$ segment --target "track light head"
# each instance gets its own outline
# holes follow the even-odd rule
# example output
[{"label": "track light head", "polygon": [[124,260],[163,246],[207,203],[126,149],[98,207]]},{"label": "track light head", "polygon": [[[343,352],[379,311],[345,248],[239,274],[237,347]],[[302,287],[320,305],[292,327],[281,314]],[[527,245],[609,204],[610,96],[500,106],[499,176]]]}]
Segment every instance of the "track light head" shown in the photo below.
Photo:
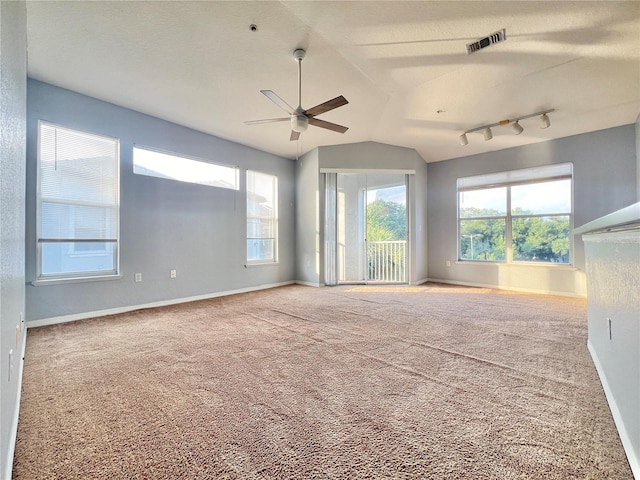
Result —
[{"label": "track light head", "polygon": [[492,139],[493,137],[492,132],[490,127],[486,127],[483,131],[484,140],[487,141]]},{"label": "track light head", "polygon": [[524,129],[523,128],[519,123],[517,119],[512,125],[512,128],[515,134],[518,135],[522,133]]},{"label": "track light head", "polygon": [[460,135],[459,138],[460,145],[465,146],[468,144],[468,141],[466,133],[464,133]]},{"label": "track light head", "polygon": [[541,115],[540,120],[540,127],[541,129],[545,129],[549,127],[550,125],[550,120],[546,113],[545,113]]}]

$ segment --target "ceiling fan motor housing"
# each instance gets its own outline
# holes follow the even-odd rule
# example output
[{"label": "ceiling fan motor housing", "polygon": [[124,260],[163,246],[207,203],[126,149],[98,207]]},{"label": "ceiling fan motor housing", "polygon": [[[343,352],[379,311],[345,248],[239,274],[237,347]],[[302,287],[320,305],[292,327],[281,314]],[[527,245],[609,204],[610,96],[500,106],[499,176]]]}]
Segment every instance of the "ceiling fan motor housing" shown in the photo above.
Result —
[{"label": "ceiling fan motor housing", "polygon": [[295,61],[302,61],[302,59],[304,59],[306,53],[304,49],[303,49],[300,48],[295,50],[293,55]]}]

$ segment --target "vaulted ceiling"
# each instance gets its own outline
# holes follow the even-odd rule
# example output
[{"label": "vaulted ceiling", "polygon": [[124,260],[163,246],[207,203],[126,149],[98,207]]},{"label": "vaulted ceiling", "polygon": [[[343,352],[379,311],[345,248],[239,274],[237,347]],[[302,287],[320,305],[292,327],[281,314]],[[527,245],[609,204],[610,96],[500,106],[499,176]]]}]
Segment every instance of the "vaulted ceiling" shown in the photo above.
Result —
[{"label": "vaulted ceiling", "polygon": [[[507,148],[632,123],[640,112],[640,2],[539,1],[374,1],[282,1],[177,2],[169,1],[28,1],[28,76],[291,159],[318,146],[372,141],[414,148],[429,162]],[[270,88],[291,105],[297,106],[297,66],[292,53],[297,47],[307,50],[302,66],[302,103],[305,109],[342,94],[350,103],[317,117],[350,128],[344,135],[312,126],[295,142],[289,142],[289,122],[247,125],[243,121],[284,116],[282,110],[258,91]],[[463,131],[551,108],[551,128],[540,129],[538,117],[520,121],[525,131],[518,136],[507,126],[493,128],[494,139],[486,142],[480,133],[469,134],[469,145],[461,146],[457,138]],[[506,40],[468,56],[465,44],[505,28]]]}]

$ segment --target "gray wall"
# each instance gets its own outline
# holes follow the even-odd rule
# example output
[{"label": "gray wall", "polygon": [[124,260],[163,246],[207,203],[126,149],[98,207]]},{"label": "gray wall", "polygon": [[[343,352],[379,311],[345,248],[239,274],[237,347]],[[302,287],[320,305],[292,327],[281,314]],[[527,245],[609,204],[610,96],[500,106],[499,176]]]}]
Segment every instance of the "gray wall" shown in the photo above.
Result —
[{"label": "gray wall", "polygon": [[299,282],[318,286],[325,281],[321,280],[320,255],[319,226],[320,214],[318,202],[320,197],[319,188],[318,149],[314,149],[297,160],[296,165],[296,228],[297,248],[296,277]]},{"label": "gray wall", "polygon": [[[14,2],[0,1],[0,243],[0,440],[0,478],[10,478],[17,421],[22,363],[22,355],[26,333],[21,321],[25,303],[25,245],[25,155],[26,131],[26,2]],[[9,351],[13,351],[13,373],[9,381]]]},{"label": "gray wall", "polygon": [[[42,286],[26,285],[27,321],[65,317],[74,318],[88,313],[261,287],[295,280],[295,163],[291,161],[37,81],[29,79],[28,83],[27,116],[26,281],[34,281],[36,274],[36,200],[37,122],[41,119],[68,127],[119,138],[121,150],[120,243],[120,265],[123,279]],[[279,264],[246,268],[246,217],[245,172],[247,168],[279,176]],[[132,174],[132,148],[135,144],[240,166],[241,189],[237,191]],[[143,282],[134,283],[135,272],[142,273]],[[170,269],[177,269],[177,278],[170,279]]]},{"label": "gray wall", "polygon": [[[575,268],[556,266],[524,266],[462,262],[457,263],[456,179],[462,177],[572,161],[574,168],[574,226],[578,227],[594,219],[634,203],[636,196],[636,178],[635,125],[623,126],[516,148],[428,164],[429,278],[469,284],[572,295],[586,295],[584,248],[581,238],[574,237],[573,262]],[[444,266],[447,260],[451,261],[451,267]]]},{"label": "gray wall", "polygon": [[636,154],[637,184],[637,201],[640,201],[640,114],[637,119],[635,124],[636,144]]},{"label": "gray wall", "polygon": [[[588,294],[588,343],[624,446],[637,479],[640,473],[640,321],[638,313],[640,309],[640,249],[640,224],[636,224],[634,228],[612,232],[588,234],[584,236],[587,258]],[[612,323],[609,331],[609,318]]]},{"label": "gray wall", "polygon": [[320,169],[345,169],[362,171],[371,170],[415,170],[416,174],[411,177],[409,187],[409,213],[411,229],[409,235],[412,245],[410,282],[414,283],[427,277],[427,268],[426,257],[427,253],[426,236],[427,229],[426,206],[427,165],[415,150],[372,142],[320,147],[300,158],[297,167],[297,246],[298,250],[297,279],[302,282],[317,285],[324,285],[324,184]]}]

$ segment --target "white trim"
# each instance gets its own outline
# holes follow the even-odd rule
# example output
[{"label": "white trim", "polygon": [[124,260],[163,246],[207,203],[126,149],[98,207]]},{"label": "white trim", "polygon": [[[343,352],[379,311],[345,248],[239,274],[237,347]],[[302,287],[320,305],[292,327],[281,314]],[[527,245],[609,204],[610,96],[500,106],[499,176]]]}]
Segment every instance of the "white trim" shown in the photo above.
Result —
[{"label": "white trim", "polygon": [[271,266],[278,266],[280,262],[274,261],[266,261],[264,262],[256,261],[254,262],[249,262],[244,265],[245,268],[268,267]]},{"label": "white trim", "polygon": [[42,279],[31,282],[31,285],[38,287],[41,286],[48,286],[53,285],[74,283],[102,281],[119,280],[123,278],[123,274],[114,274],[112,275],[101,275],[82,277],[74,277],[64,278],[60,277],[48,279]]},{"label": "white trim", "polygon": [[416,173],[414,169],[361,169],[339,168],[320,168],[320,173],[357,173],[374,174],[378,173],[387,174],[401,174],[412,175]]},{"label": "white trim", "polygon": [[311,282],[300,280],[296,280],[295,283],[301,285],[303,285],[311,287],[316,287],[318,288],[323,287],[325,286],[321,284],[316,282]]},{"label": "white trim", "polygon": [[614,395],[609,386],[602,366],[593,345],[589,339],[587,345],[604,391],[613,419],[618,431],[619,436],[631,468],[632,473],[636,479],[640,480],[640,459],[638,452],[634,452],[631,439],[625,427],[623,419],[616,402]]},{"label": "white trim", "polygon": [[142,309],[160,307],[214,298],[218,297],[250,292],[278,287],[294,284],[294,281],[283,282],[275,283],[224,291],[201,295],[154,302],[146,304],[128,306],[102,310],[41,319],[27,322],[27,328],[34,328],[92,318],[129,312]]},{"label": "white trim", "polygon": [[523,288],[508,286],[501,286],[493,284],[488,284],[471,282],[457,281],[446,279],[428,278],[428,281],[432,282],[464,286],[476,287],[519,292],[524,293],[542,294],[560,296],[579,298],[586,298],[586,294],[582,295],[580,294],[562,291],[558,291],[543,289],[537,289]]},{"label": "white trim", "polygon": [[419,280],[418,280],[414,282],[409,282],[409,285],[420,285],[429,281],[429,279],[428,278],[424,278]]},{"label": "white trim", "polygon": [[7,451],[7,455],[4,462],[5,468],[2,473],[4,480],[11,480],[12,474],[14,456],[16,443],[21,399],[23,372],[25,352],[26,350],[27,329],[23,328],[22,334],[22,346],[19,359],[19,365],[17,383],[17,392],[14,410],[14,415],[10,429],[10,433]]},{"label": "white trim", "polygon": [[520,268],[524,267],[541,268],[549,268],[555,270],[579,271],[579,268],[571,264],[565,264],[549,262],[515,261],[508,262],[488,261],[465,259],[460,259],[453,262],[457,265],[474,266],[498,266],[501,268]]}]

